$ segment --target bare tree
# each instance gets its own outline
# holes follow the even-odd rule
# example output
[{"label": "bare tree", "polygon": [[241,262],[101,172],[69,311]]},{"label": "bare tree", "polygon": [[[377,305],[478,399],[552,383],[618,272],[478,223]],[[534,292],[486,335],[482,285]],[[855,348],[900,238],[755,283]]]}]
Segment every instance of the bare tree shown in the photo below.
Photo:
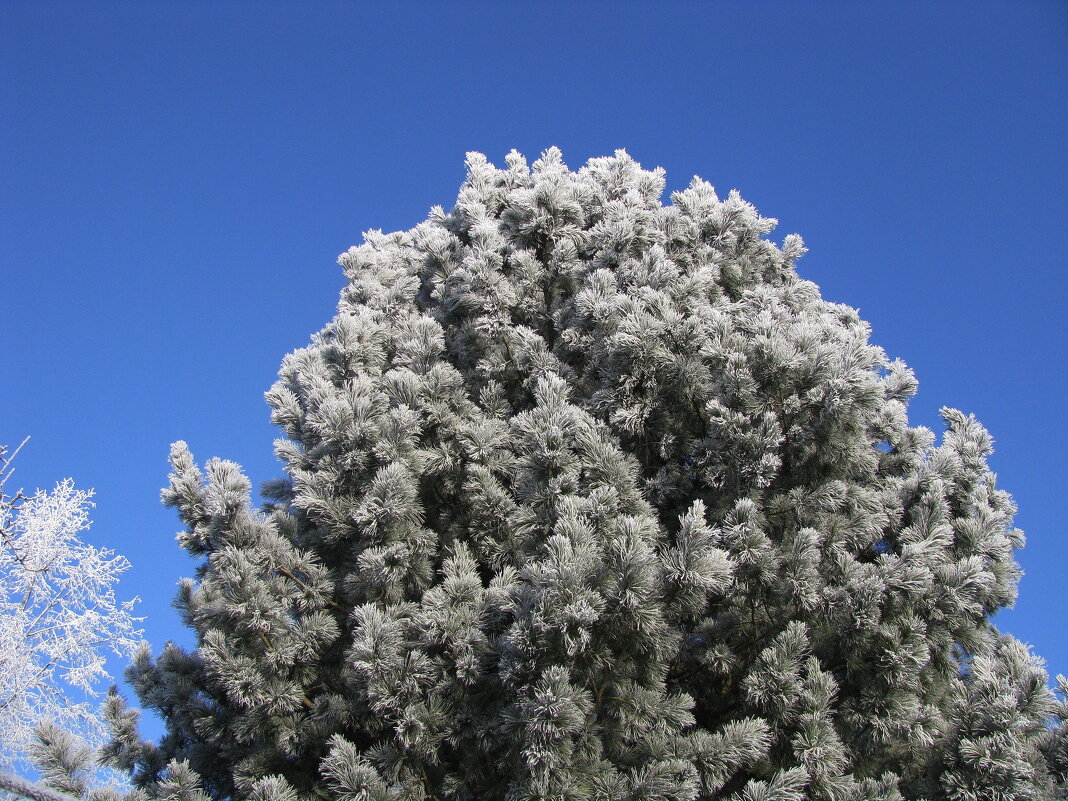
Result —
[{"label": "bare tree", "polygon": [[49,493],[38,489],[32,496],[8,487],[13,472],[11,463],[21,446],[12,453],[0,445],[0,767],[20,774],[30,768],[30,754],[39,727],[47,722],[71,734],[92,750],[106,739],[98,710],[99,699],[112,679],[104,668],[109,653],[128,656],[136,649],[141,634],[133,610],[138,599],[118,602],[114,586],[130,563],[112,550],[87,544],[79,536],[89,528],[92,491],[76,489],[71,479],[62,480]]}]

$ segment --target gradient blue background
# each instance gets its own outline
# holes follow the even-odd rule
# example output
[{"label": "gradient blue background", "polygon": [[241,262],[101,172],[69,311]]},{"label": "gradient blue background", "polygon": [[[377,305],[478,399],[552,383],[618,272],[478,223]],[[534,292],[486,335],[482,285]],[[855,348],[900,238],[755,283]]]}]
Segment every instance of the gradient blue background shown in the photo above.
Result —
[{"label": "gradient blue background", "polygon": [[911,420],[941,430],[937,409],[948,404],[976,414],[997,438],[993,467],[1021,508],[1016,522],[1028,535],[1019,603],[997,621],[1047,658],[1052,673],[1067,673],[1068,547],[1064,524],[1066,425],[1066,186],[1068,182],[1068,3],[406,3],[69,3],[0,1],[0,356],[0,443],[34,437],[18,460],[18,481],[30,489],[69,476],[97,493],[91,541],[113,547],[132,560],[120,594],[142,596],[146,635],[157,651],[167,638],[190,642],[169,605],[176,580],[195,568],[173,542],[178,520],[158,503],[169,442],[186,438],[200,461],[216,454],[242,463],[256,484],[279,473],[263,398],[284,355],[330,319],[343,278],[334,258],[369,228],[408,229],[434,204],[451,205],[463,176],[464,152],[478,149],[499,164],[513,146],[531,157],[556,144],[573,168],[623,146],[646,167],[666,167],[670,191],[700,174],[724,193],[736,187],[766,215],[782,220],[774,238],[798,231],[811,249],[799,269],[831,299],[859,307],[878,345],[912,365],[921,381]]}]

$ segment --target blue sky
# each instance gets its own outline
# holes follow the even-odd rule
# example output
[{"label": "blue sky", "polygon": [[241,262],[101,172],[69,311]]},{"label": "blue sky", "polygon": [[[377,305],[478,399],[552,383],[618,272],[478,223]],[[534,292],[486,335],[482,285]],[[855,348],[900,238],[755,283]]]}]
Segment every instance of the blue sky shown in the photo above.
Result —
[{"label": "blue sky", "polygon": [[976,414],[997,439],[992,465],[1021,508],[1016,522],[1028,535],[1020,600],[997,621],[1047,658],[1052,673],[1068,673],[1068,647],[1060,624],[1068,615],[1068,546],[1062,509],[1068,448],[1065,213],[1068,166],[1068,3],[389,3],[86,3],[6,0],[0,4],[0,325],[4,378],[0,401],[0,443],[34,437],[18,459],[18,480],[31,488],[68,476],[97,492],[91,541],[115,548],[133,562],[121,592],[142,597],[146,635],[157,651],[167,638],[189,641],[170,605],[176,580],[194,569],[172,539],[179,521],[158,503],[169,442],[185,438],[200,461],[215,455],[239,461],[256,483],[279,474],[263,397],[283,356],[329,320],[343,279],[334,259],[370,228],[409,229],[435,204],[450,206],[462,179],[464,152],[478,149],[499,164],[512,147],[532,157],[556,144],[572,167],[622,147],[647,167],[663,166],[672,190],[699,174],[723,193],[734,188],[781,224],[774,237],[800,232],[810,249],[798,268],[831,299],[859,307],[878,345],[912,365],[921,381],[911,420],[941,430],[936,410],[945,404]]}]

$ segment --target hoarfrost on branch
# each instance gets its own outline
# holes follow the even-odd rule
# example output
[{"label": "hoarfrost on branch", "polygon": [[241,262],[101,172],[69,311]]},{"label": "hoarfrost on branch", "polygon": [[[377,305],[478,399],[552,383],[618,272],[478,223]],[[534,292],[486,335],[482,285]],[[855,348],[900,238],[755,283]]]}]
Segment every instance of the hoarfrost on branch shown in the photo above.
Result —
[{"label": "hoarfrost on branch", "polygon": [[89,528],[93,491],[76,489],[71,479],[60,481],[50,493],[40,490],[28,497],[19,490],[9,495],[7,485],[12,473],[7,448],[0,447],[0,716],[0,766],[18,771],[28,767],[27,754],[36,726],[48,719],[95,745],[105,737],[95,704],[111,678],[104,667],[109,654],[130,655],[140,640],[133,609],[138,599],[118,602],[114,585],[130,563],[112,550],[83,543],[79,535]]}]

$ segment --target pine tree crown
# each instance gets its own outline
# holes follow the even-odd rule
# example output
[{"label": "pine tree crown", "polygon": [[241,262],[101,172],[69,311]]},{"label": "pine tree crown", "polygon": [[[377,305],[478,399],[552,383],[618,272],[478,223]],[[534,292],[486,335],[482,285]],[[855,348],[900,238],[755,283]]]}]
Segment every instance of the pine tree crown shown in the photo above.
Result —
[{"label": "pine tree crown", "polygon": [[993,440],[974,417],[946,408],[944,436],[908,424],[907,405],[918,385],[912,371],[869,342],[869,328],[850,307],[825,301],[794,269],[805,248],[800,236],[770,241],[775,225],[733,191],[723,200],[700,178],[662,204],[664,172],[644,170],[622,150],[571,172],[555,147],[531,165],[514,150],[500,169],[472,152],[457,201],[407,232],[372,231],[338,259],[347,279],[335,317],[307,346],[288,355],[268,396],[285,476],[265,486],[266,507],[255,510],[239,466],[212,459],[201,472],[183,442],[171,449],[172,478],[163,495],[186,526],[178,542],[203,561],[196,577],[181,584],[178,605],[198,647],[141,654],[129,673],[143,705],[163,714],[168,732],[159,744],[142,743],[118,700],[112,758],[153,798],[346,799],[915,799],[1048,798],[1065,792],[1065,716],[1033,655],[989,622],[1016,594],[1014,506],[986,466]]}]

